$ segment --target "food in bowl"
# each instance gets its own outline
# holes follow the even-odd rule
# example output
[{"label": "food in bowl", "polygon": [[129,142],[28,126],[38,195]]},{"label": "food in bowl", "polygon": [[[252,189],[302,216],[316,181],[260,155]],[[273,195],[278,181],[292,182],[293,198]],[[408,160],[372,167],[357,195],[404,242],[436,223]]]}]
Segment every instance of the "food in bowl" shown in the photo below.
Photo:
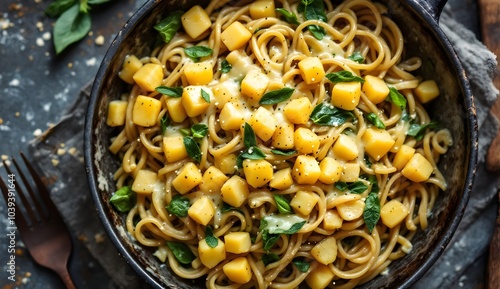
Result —
[{"label": "food in bowl", "polygon": [[206,287],[226,286],[294,288],[304,283],[313,288],[352,288],[382,274],[390,273],[390,263],[411,253],[413,236],[426,227],[438,194],[446,188],[446,182],[436,164],[453,143],[450,131],[431,120],[426,108],[440,93],[437,81],[417,76],[422,61],[418,57],[404,58],[404,37],[396,24],[389,18],[383,5],[366,0],[348,1],[335,5],[328,1],[276,1],[260,0],[241,6],[230,6],[214,0],[206,7],[195,6],[186,11],[173,11],[154,27],[163,42],[149,55],[127,55],[118,77],[131,85],[130,92],[121,99],[109,102],[107,123],[120,131],[112,137],[110,151],[120,157],[122,165],[115,175],[117,190],[109,200],[118,211],[126,213],[127,230],[142,246],[155,248],[155,255],[181,278],[206,278]]}]

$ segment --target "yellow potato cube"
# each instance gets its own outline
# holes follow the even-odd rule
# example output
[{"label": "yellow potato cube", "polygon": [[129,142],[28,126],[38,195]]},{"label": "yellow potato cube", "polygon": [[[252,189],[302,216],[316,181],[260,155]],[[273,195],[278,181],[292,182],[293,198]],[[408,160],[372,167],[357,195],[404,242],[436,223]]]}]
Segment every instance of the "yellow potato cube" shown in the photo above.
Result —
[{"label": "yellow potato cube", "polygon": [[345,182],[354,182],[358,180],[359,179],[360,171],[360,167],[359,163],[355,162],[357,163],[345,163],[341,166],[343,166],[342,173],[340,179],[340,181]]},{"label": "yellow potato cube", "polygon": [[231,24],[222,32],[220,36],[222,41],[230,51],[236,50],[245,46],[252,36],[252,33],[240,22],[236,21]]},{"label": "yellow potato cube", "polygon": [[388,131],[382,129],[374,128],[367,128],[362,137],[362,140],[365,148],[365,152],[377,161],[379,160],[391,149],[395,142],[391,135]]},{"label": "yellow potato cube", "polygon": [[268,161],[264,160],[257,160],[245,159],[243,162],[243,171],[245,175],[246,180],[248,184],[255,188],[261,187],[267,184],[273,177],[273,166]]},{"label": "yellow potato cube", "polygon": [[306,57],[299,62],[298,65],[302,79],[308,84],[312,84],[317,83],[323,80],[325,76],[325,73],[323,65],[321,61],[318,57]]},{"label": "yellow potato cube", "polygon": [[203,174],[202,181],[200,185],[200,190],[205,193],[208,194],[215,192],[219,193],[224,183],[228,180],[228,176],[227,176],[220,170],[216,167],[214,166],[210,166]]},{"label": "yellow potato cube", "polygon": [[204,9],[200,5],[194,6],[181,16],[181,21],[184,29],[188,35],[192,38],[196,38],[199,36],[211,27],[212,23],[209,16]]},{"label": "yellow potato cube", "polygon": [[273,175],[273,179],[269,182],[269,186],[272,188],[280,190],[284,190],[288,188],[292,185],[293,185],[293,180],[291,172],[291,168],[285,168],[275,172]]},{"label": "yellow potato cube", "polygon": [[295,180],[298,184],[315,184],[319,177],[321,173],[319,165],[317,161],[314,157],[305,155],[299,155],[296,159],[292,171],[292,175]]},{"label": "yellow potato cube", "polygon": [[414,148],[407,145],[402,145],[398,151],[395,155],[392,163],[394,167],[400,170],[404,167],[413,156],[415,154],[415,150]]},{"label": "yellow potato cube", "polygon": [[197,223],[205,226],[211,221],[214,216],[215,212],[215,207],[214,203],[207,196],[203,196],[198,199],[189,207],[188,211],[188,215]]},{"label": "yellow potato cube", "polygon": [[415,93],[420,102],[425,104],[429,102],[439,96],[440,92],[436,82],[433,80],[428,80],[421,82],[414,90]]},{"label": "yellow potato cube", "polygon": [[337,157],[346,161],[354,160],[354,159],[358,157],[359,151],[357,145],[357,144],[354,138],[343,134],[341,134],[335,142],[332,149],[336,157]]},{"label": "yellow potato cube", "polygon": [[203,114],[207,110],[210,105],[210,103],[205,100],[202,96],[202,90],[208,94],[210,100],[213,98],[213,93],[211,89],[204,86],[189,86],[184,88],[182,96],[182,103],[186,112],[189,117],[194,117]]},{"label": "yellow potato cube", "polygon": [[259,107],[256,111],[255,110],[249,120],[249,123],[253,129],[256,135],[264,141],[268,141],[273,135],[277,127],[277,121],[275,117],[272,112],[268,110],[263,107]]},{"label": "yellow potato cube", "polygon": [[333,236],[329,236],[318,243],[311,249],[311,255],[319,262],[324,265],[327,265],[335,261],[337,256],[337,241]]},{"label": "yellow potato cube", "polygon": [[142,170],[139,170],[133,182],[132,186],[132,190],[137,193],[140,194],[150,194],[152,193],[157,182],[158,182],[157,173],[149,170],[144,169],[140,169]]},{"label": "yellow potato cube", "polygon": [[353,200],[341,203],[336,206],[336,208],[340,217],[344,220],[349,221],[355,220],[362,216],[363,214],[364,209],[365,205],[364,201],[360,199],[356,200]]},{"label": "yellow potato cube", "polygon": [[284,121],[277,124],[277,127],[272,137],[272,146],[279,149],[292,149],[294,146],[294,125],[288,122]]},{"label": "yellow potato cube", "polygon": [[226,254],[225,245],[223,241],[219,239],[216,247],[214,249],[207,244],[206,239],[202,239],[198,244],[198,252],[201,263],[205,266],[209,268],[213,268],[222,261],[226,259]]},{"label": "yellow potato cube", "polygon": [[336,209],[331,209],[326,211],[323,221],[323,228],[326,230],[333,230],[338,229],[342,227],[343,220],[340,216]]},{"label": "yellow potato cube", "polygon": [[194,163],[190,162],[184,165],[181,169],[179,173],[172,182],[173,187],[181,194],[185,194],[198,185],[202,182],[202,175],[198,167]]},{"label": "yellow potato cube", "polygon": [[187,158],[188,156],[183,140],[183,137],[179,136],[171,136],[167,137],[164,137],[163,140],[163,146],[162,146],[167,162],[172,163]]},{"label": "yellow potato cube", "polygon": [[243,79],[241,83],[241,93],[247,97],[247,98],[256,103],[259,102],[264,94],[269,83],[269,78],[265,74],[260,72],[257,70],[250,70]]},{"label": "yellow potato cube", "polygon": [[310,101],[306,96],[291,100],[284,108],[284,113],[287,119],[294,124],[306,124],[309,120],[313,107]]},{"label": "yellow potato cube", "polygon": [[301,127],[296,129],[294,133],[294,145],[297,151],[302,154],[311,154],[316,152],[319,148],[320,144],[320,140],[318,136],[311,130],[307,128]]},{"label": "yellow potato cube", "polygon": [[389,88],[383,79],[370,75],[365,76],[365,81],[362,86],[362,90],[366,96],[372,103],[377,104],[382,102],[386,99],[390,92]]},{"label": "yellow potato cube", "polygon": [[121,126],[125,124],[126,112],[128,106],[128,102],[127,101],[119,100],[114,100],[109,103],[108,107],[107,120],[107,125],[112,127]]},{"label": "yellow potato cube", "polygon": [[142,89],[149,92],[154,91],[157,87],[161,85],[164,76],[162,67],[160,64],[152,63],[147,63],[140,68],[133,76],[133,79],[138,86]]},{"label": "yellow potato cube", "polygon": [[239,130],[242,125],[244,124],[246,119],[245,114],[245,110],[240,103],[227,102],[224,106],[220,112],[219,117],[219,124],[223,130]]},{"label": "yellow potato cube", "polygon": [[247,200],[249,193],[249,188],[246,180],[237,175],[233,175],[230,179],[225,182],[221,189],[221,196],[223,201],[228,204],[234,207],[239,207]]},{"label": "yellow potato cube", "polygon": [[359,103],[361,92],[361,82],[342,82],[334,85],[332,90],[332,94],[331,103],[336,107],[346,110],[354,110]]},{"label": "yellow potato cube", "polygon": [[187,117],[187,114],[182,103],[182,98],[175,98],[169,97],[166,101],[167,108],[170,119],[174,121],[175,122],[180,123],[184,121]]},{"label": "yellow potato cube", "polygon": [[230,79],[230,80],[225,81],[212,86],[212,90],[214,95],[214,99],[215,105],[218,109],[222,109],[226,103],[233,101],[235,102],[239,99],[240,95],[239,87],[239,83]]},{"label": "yellow potato cube", "polygon": [[213,73],[212,64],[208,62],[199,62],[195,63],[187,63],[184,68],[184,74],[186,78],[190,85],[204,85],[210,83],[213,79]]},{"label": "yellow potato cube", "polygon": [[295,212],[306,216],[310,214],[310,213],[316,205],[319,200],[319,199],[318,195],[313,192],[309,191],[298,191],[295,195],[290,202],[290,206],[294,209]]},{"label": "yellow potato cube", "polygon": [[223,266],[223,271],[227,278],[233,282],[240,284],[244,284],[250,281],[253,274],[249,263],[247,257],[239,257],[230,261]]},{"label": "yellow potato cube", "polygon": [[134,55],[127,55],[124,60],[124,64],[123,62],[122,68],[118,74],[119,77],[124,81],[130,84],[134,83],[133,75],[143,66],[143,63]]},{"label": "yellow potato cube", "polygon": [[417,182],[421,182],[426,181],[430,177],[434,170],[432,165],[423,155],[419,153],[415,153],[404,167],[401,172],[404,176],[412,181]]},{"label": "yellow potato cube", "polygon": [[407,217],[409,213],[409,209],[398,200],[391,200],[382,206],[380,213],[381,221],[382,219],[383,224],[390,228],[394,227],[400,223]]},{"label": "yellow potato cube", "polygon": [[312,289],[323,289],[327,287],[332,281],[335,275],[330,269],[328,265],[318,264],[318,266],[308,274],[305,280],[308,286]]},{"label": "yellow potato cube", "polygon": [[252,19],[256,19],[268,17],[276,17],[274,0],[259,0],[254,2],[249,5],[249,11]]},{"label": "yellow potato cube", "polygon": [[325,157],[319,164],[321,172],[319,179],[319,181],[320,181],[326,184],[332,184],[339,181],[340,178],[343,170],[342,164],[333,158],[331,157]]},{"label": "yellow potato cube", "polygon": [[157,123],[157,119],[161,110],[162,106],[161,101],[154,98],[142,95],[138,95],[136,99],[134,105],[132,113],[132,120],[135,124],[140,126],[149,127],[153,126]]},{"label": "yellow potato cube", "polygon": [[250,250],[251,244],[252,246],[250,235],[248,232],[231,232],[225,235],[224,236],[224,240],[226,248],[226,252],[231,253],[239,254],[249,252]]},{"label": "yellow potato cube", "polygon": [[234,174],[237,168],[237,162],[236,164],[237,156],[234,154],[227,154],[229,155],[216,156],[214,159],[214,163],[216,167],[220,169],[223,173],[227,175],[231,175]]}]

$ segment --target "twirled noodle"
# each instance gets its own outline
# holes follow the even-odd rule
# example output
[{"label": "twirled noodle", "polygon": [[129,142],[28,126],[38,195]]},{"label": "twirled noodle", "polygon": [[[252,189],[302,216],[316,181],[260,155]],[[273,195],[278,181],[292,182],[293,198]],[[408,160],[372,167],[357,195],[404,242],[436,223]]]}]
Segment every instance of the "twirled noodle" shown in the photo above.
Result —
[{"label": "twirled noodle", "polygon": [[[367,0],[348,0],[335,7],[330,1],[263,0],[240,6],[226,6],[228,1],[213,1],[204,9],[198,6],[172,20],[178,21],[180,28],[168,43],[154,48],[152,54],[141,58],[127,58],[119,77],[133,85],[128,95],[122,102],[122,114],[109,109],[108,124],[122,128],[112,139],[110,151],[121,158],[121,166],[114,175],[118,188],[130,187],[137,200],[128,210],[126,225],[128,232],[142,245],[156,248],[156,256],[182,278],[206,277],[206,288],[296,288],[305,281],[311,288],[352,288],[390,271],[390,262],[411,253],[413,237],[419,228],[425,229],[439,192],[446,189],[446,181],[436,165],[452,144],[451,132],[432,121],[424,106],[439,93],[434,83],[412,73],[423,65],[419,57],[404,58],[403,36],[397,25],[386,15],[387,7]],[[284,93],[283,87],[293,91],[281,100],[265,104],[260,103],[270,93]],[[208,48],[208,55],[189,56],[188,49]],[[205,71],[189,72],[195,63],[206,65]],[[242,24],[237,34],[225,35],[236,23]],[[181,88],[182,94],[176,95],[156,87],[167,89]],[[201,92],[198,100],[189,95],[190,88]],[[236,232],[241,232],[237,247],[231,240]],[[189,25],[198,26],[196,36],[189,32]],[[259,79],[255,82],[248,76],[257,71]],[[206,21],[189,24],[197,17]],[[320,107],[326,114],[317,116]],[[140,109],[148,101],[150,108]],[[348,79],[334,79],[341,74]],[[149,63],[160,70],[154,72]],[[352,88],[340,88],[344,83]]]}]

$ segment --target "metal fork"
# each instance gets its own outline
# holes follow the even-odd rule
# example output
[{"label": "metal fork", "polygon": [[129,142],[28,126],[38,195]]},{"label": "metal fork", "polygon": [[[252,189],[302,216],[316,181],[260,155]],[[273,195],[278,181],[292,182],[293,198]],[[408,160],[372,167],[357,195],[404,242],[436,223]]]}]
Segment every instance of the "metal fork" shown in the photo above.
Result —
[{"label": "metal fork", "polygon": [[[9,215],[9,224],[14,225],[14,220],[21,237],[33,259],[40,265],[53,270],[58,274],[68,289],[76,289],[67,268],[68,261],[72,248],[72,243],[69,232],[57,208],[50,198],[50,193],[22,151],[20,154],[36,186],[36,189],[32,188],[27,178],[14,158],[11,159],[25,187],[34,206],[32,207],[25,192],[17,184],[16,177],[5,160],[3,162],[8,174],[8,186],[0,177],[0,185],[2,193],[8,207],[13,206],[15,209],[14,214]],[[18,202],[15,201],[15,194],[19,197],[25,209],[25,215],[21,210]],[[40,197],[36,197],[35,192],[37,190]]]}]

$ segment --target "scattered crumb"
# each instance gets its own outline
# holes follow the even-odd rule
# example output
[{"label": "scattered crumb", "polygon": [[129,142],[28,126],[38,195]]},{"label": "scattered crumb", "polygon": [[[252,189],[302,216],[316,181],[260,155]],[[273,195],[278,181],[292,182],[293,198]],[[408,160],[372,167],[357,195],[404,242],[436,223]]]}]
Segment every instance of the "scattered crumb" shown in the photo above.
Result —
[{"label": "scattered crumb", "polygon": [[59,160],[55,159],[51,159],[51,162],[53,166],[58,166],[59,162]]},{"label": "scattered crumb", "polygon": [[53,123],[49,123],[47,124],[48,128],[52,128],[56,125]]},{"label": "scattered crumb", "polygon": [[2,30],[6,30],[8,27],[9,29],[10,23],[9,19],[0,18],[0,29]]},{"label": "scattered crumb", "polygon": [[20,85],[20,81],[17,79],[13,79],[9,82],[9,86],[19,87],[18,86]]},{"label": "scattered crumb", "polygon": [[8,160],[8,156],[4,154],[1,155],[1,160],[4,161]]},{"label": "scattered crumb", "polygon": [[11,161],[9,160],[5,160],[4,163],[6,166],[10,166],[11,165]]},{"label": "scattered crumb", "polygon": [[37,38],[36,41],[37,46],[41,47],[45,45],[45,43],[43,39],[41,38]]},{"label": "scattered crumb", "polygon": [[100,35],[96,37],[95,42],[96,45],[100,46],[104,44],[105,40],[104,36]]},{"label": "scattered crumb", "polygon": [[32,273],[31,275],[31,272],[26,272],[25,275],[27,277],[31,277]]},{"label": "scattered crumb", "polygon": [[65,143],[61,143],[58,145],[62,148],[63,148],[67,145]]},{"label": "scattered crumb", "polygon": [[96,58],[94,57],[91,58],[87,60],[86,61],[86,65],[89,66],[95,66],[97,61],[96,62]]},{"label": "scattered crumb", "polygon": [[75,156],[77,152],[77,149],[75,147],[71,147],[68,151],[70,155]]},{"label": "scattered crumb", "polygon": [[57,155],[61,156],[62,155],[66,154],[66,150],[61,148],[57,150]]},{"label": "scattered crumb", "polygon": [[34,57],[31,55],[29,55],[28,58],[29,61],[33,61]]},{"label": "scattered crumb", "polygon": [[33,133],[34,136],[37,137],[42,135],[42,133],[41,129],[36,129]]},{"label": "scattered crumb", "polygon": [[93,36],[93,31],[89,31],[88,36]]},{"label": "scattered crumb", "polygon": [[51,39],[51,34],[50,32],[46,32],[42,35],[42,39],[47,41]]},{"label": "scattered crumb", "polygon": [[97,233],[99,234],[95,234],[94,238],[96,243],[99,243],[97,244],[104,242],[105,240],[104,234],[102,233]]},{"label": "scattered crumb", "polygon": [[0,118],[0,125],[3,124],[3,120],[4,119]]},{"label": "scattered crumb", "polygon": [[15,117],[20,117],[21,113],[20,115],[20,112],[15,112]]},{"label": "scattered crumb", "polygon": [[36,23],[36,27],[38,28],[40,32],[44,31],[44,27],[42,21],[41,23],[40,21]]},{"label": "scattered crumb", "polygon": [[73,62],[72,64],[71,62],[67,64],[68,69],[69,68],[72,68],[73,66]]},{"label": "scattered crumb", "polygon": [[78,240],[82,241],[83,242],[88,242],[88,239],[86,235],[81,234],[77,236]]},{"label": "scattered crumb", "polygon": [[24,250],[18,248],[17,250],[16,248],[15,254],[18,256],[23,256],[24,254]]},{"label": "scattered crumb", "polygon": [[45,56],[48,56],[46,57],[50,56],[50,53],[49,52],[45,52]]}]

